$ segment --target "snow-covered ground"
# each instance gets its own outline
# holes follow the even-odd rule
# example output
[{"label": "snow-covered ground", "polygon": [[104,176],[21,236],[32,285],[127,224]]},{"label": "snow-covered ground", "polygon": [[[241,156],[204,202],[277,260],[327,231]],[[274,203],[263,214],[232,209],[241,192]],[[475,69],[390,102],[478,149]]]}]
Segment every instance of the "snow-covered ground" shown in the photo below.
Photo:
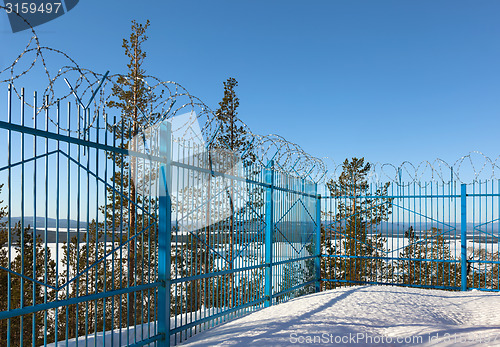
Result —
[{"label": "snow-covered ground", "polygon": [[[149,338],[155,336],[158,328],[156,321],[146,323],[121,329],[114,329],[113,331],[99,332],[85,336],[81,336],[77,339],[75,338],[54,343],[48,344],[47,347],[66,347],[89,346],[97,347],[112,346],[126,346]],[[207,316],[212,316],[226,309],[224,308],[213,308],[207,309],[203,308],[198,311],[185,314],[170,318],[170,327],[172,329],[178,326],[189,324],[193,321],[201,319]],[[203,324],[192,329],[192,334],[195,331],[203,331],[209,324]],[[175,343],[174,335],[170,337],[170,343],[173,347]],[[153,342],[146,346],[154,346]]]},{"label": "snow-covered ground", "polygon": [[500,293],[474,291],[459,292],[384,286],[357,286],[332,290],[304,296],[278,305],[255,312],[203,332],[185,341],[185,346],[216,346],[220,345],[251,346],[305,346],[322,345],[399,346],[500,346]]}]

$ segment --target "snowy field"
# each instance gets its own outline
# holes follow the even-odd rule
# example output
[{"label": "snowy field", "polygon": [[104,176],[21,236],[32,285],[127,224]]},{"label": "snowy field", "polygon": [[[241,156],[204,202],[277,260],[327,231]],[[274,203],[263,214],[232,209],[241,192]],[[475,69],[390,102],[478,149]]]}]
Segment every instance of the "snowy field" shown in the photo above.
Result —
[{"label": "snowy field", "polygon": [[185,341],[185,346],[301,346],[330,345],[347,346],[351,345],[366,346],[500,346],[500,294],[476,291],[460,292],[384,286],[356,286],[317,293],[295,299],[285,303],[258,311],[201,333]]}]

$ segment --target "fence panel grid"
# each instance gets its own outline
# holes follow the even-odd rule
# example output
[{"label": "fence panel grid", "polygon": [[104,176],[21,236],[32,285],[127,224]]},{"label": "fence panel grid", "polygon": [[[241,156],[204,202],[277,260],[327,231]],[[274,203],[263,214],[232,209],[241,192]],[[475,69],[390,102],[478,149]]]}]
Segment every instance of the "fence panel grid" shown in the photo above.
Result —
[{"label": "fence panel grid", "polygon": [[0,121],[0,139],[6,155],[0,157],[0,285],[5,296],[0,302],[0,344],[19,346],[82,344],[129,345],[161,345],[176,344],[203,330],[248,312],[314,291],[317,278],[315,263],[319,258],[316,233],[318,229],[316,184],[287,174],[271,160],[266,168],[245,160],[236,152],[174,137],[170,121],[165,121],[136,133],[133,125],[92,111],[88,108],[70,103],[52,105],[34,95],[28,102],[23,89],[19,96],[9,87],[7,113],[3,112]]}]

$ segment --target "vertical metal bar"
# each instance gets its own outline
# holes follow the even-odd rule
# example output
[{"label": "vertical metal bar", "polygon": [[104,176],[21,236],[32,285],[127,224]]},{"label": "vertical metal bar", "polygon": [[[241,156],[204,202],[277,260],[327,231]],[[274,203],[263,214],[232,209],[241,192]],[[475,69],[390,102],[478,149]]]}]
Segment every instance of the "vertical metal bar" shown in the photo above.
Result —
[{"label": "vertical metal bar", "polygon": [[[499,290],[500,288],[500,271],[497,271],[497,290]],[[498,184],[497,189],[497,193],[494,195],[498,198],[500,198],[500,180],[497,181]],[[498,247],[500,246],[500,241],[497,237],[497,249],[496,253],[497,257],[499,255],[499,251]],[[498,208],[497,214],[498,212],[497,216],[500,216],[500,200],[497,204],[497,210]]]},{"label": "vertical metal bar", "polygon": [[[20,229],[21,241],[20,243],[21,247],[21,274],[24,275],[24,268],[25,270],[24,261],[25,257],[24,248],[24,215],[25,217],[24,208],[24,190],[25,166],[24,162],[25,154],[25,138],[24,133],[21,133],[21,162],[22,160],[21,169],[21,231]],[[25,92],[23,87],[21,93],[21,125],[24,126],[25,110]],[[24,314],[20,319],[20,332],[24,332]],[[21,278],[20,293],[24,293],[24,278]],[[20,308],[24,308],[24,295],[20,295]],[[20,345],[23,346],[23,333],[20,333]]]},{"label": "vertical metal bar", "polygon": [[[119,276],[120,286],[121,290],[124,286],[124,273],[122,264],[124,260],[123,257],[123,252],[124,246],[122,245],[123,241],[123,235],[124,215],[123,211],[124,199],[124,186],[123,182],[124,176],[124,155],[120,153],[120,162],[119,166],[120,172],[120,194],[121,198],[119,199],[120,207],[120,222],[119,226],[120,240],[121,245],[120,249],[119,264],[120,264],[119,269],[120,274]],[[119,302],[119,338],[118,345],[122,346],[122,339],[123,317],[123,299],[124,295],[120,293]],[[120,121],[120,143],[123,147],[125,143],[124,138],[124,131],[125,127],[123,118]]]},{"label": "vertical metal bar", "polygon": [[[104,246],[104,254],[108,254],[108,242],[107,238],[108,234],[108,227],[107,229],[108,221],[108,190],[104,184],[103,187],[104,195],[103,193],[104,207],[103,224]],[[103,301],[103,336],[105,336],[106,326],[106,314],[107,306],[115,299],[111,298],[105,298]],[[108,286],[107,282],[108,272],[108,267],[107,263],[109,258],[104,259],[103,269],[104,275],[103,291],[106,292]],[[106,158],[109,158],[108,152],[106,150],[103,157],[104,173],[104,182],[108,182],[108,164]],[[106,130],[104,130],[103,134],[104,138],[104,144],[108,146],[108,134]],[[104,129],[109,129],[106,115],[104,113]],[[111,313],[111,323],[110,330],[113,331],[114,325],[113,315]],[[114,234],[113,235],[110,248],[113,249],[115,243],[113,242]],[[98,121],[97,129],[98,135],[99,138],[99,119]],[[111,342],[113,339],[113,332],[111,335]],[[98,191],[98,184],[96,179],[97,189]],[[104,337],[104,346],[106,341]],[[111,287],[113,284],[113,280],[112,282]]]},{"label": "vertical metal bar", "polygon": [[[137,232],[137,216],[138,212],[137,212],[138,178],[138,159],[131,154],[130,159],[131,164],[130,168],[135,170],[130,175],[130,181],[131,185],[134,189],[134,193],[132,197],[133,215],[130,215],[131,221],[133,217],[135,223],[130,227],[132,228],[130,236],[136,236]],[[137,238],[129,241],[132,246],[133,261],[133,273],[132,271],[133,278],[130,285],[134,287],[137,286],[137,280],[138,262],[137,264],[138,255]],[[135,328],[137,325],[137,313],[139,308],[136,307],[137,303],[137,297],[138,293],[135,289],[133,292],[132,311],[132,318],[133,322],[131,322],[134,327],[133,331],[134,335],[134,343],[137,343],[137,332]],[[137,152],[136,138],[135,129],[134,131],[135,126],[132,122],[129,143],[131,142],[133,150]]]},{"label": "vertical metal bar", "polygon": [[[71,207],[70,203],[71,187],[71,168],[70,163],[71,147],[70,142],[67,142],[67,207],[67,224],[66,243],[67,247],[66,262],[66,282],[69,282],[70,278],[70,215]],[[67,136],[70,137],[71,135],[70,128],[71,130],[71,105],[68,101],[67,108]],[[68,347],[69,333],[69,304],[66,308],[66,322],[65,326],[66,328],[65,333],[66,343],[66,347]],[[66,290],[66,299],[69,299],[70,294],[69,285]]]},{"label": "vertical metal bar", "polygon": [[[473,258],[475,258],[476,246],[475,242],[476,238],[474,225],[476,225],[476,213],[477,215],[476,202],[477,200],[475,196],[476,194],[476,190],[477,180],[472,185],[472,195],[471,193],[472,199],[472,226],[473,224],[472,233],[472,252]],[[481,276],[481,264],[480,262],[476,264],[478,268],[477,275],[477,279],[478,281],[476,286],[476,272],[472,265],[471,276],[471,282],[473,288],[479,288],[480,284]],[[479,245],[479,252],[477,252],[477,259],[473,259],[479,261],[481,260],[481,256],[480,243]]]},{"label": "vertical metal bar", "polygon": [[[60,203],[60,143],[58,139],[57,143],[56,172],[56,249],[56,262],[55,283],[58,287],[59,283],[59,235]],[[58,344],[59,320],[59,307],[55,311],[55,342],[56,347]],[[60,134],[60,101],[57,101],[57,134]],[[56,299],[59,299],[59,294],[56,290]]]},{"label": "vertical metal bar", "polygon": [[[395,234],[394,227],[394,219],[398,222],[396,229],[396,249],[400,249],[400,238],[399,221],[400,223],[399,214],[400,210],[399,207],[396,211],[396,219],[394,217],[394,213],[391,213],[391,238],[392,236],[391,245],[391,249],[394,249],[394,232]],[[394,267],[395,258],[399,257],[399,253],[394,254],[394,253],[387,253],[391,255],[391,262],[390,264],[393,269]],[[395,196],[394,189],[395,184],[393,181],[390,185],[391,189],[390,195],[393,197]],[[391,283],[398,282],[397,277],[392,275]],[[394,212],[394,206],[395,205],[391,204],[391,212]],[[399,187],[398,185],[396,191],[399,192]],[[388,252],[389,252],[389,247],[387,247]],[[386,228],[387,232],[388,232],[388,227]],[[403,279],[404,277],[404,271],[403,273]],[[390,200],[393,201],[395,200]],[[404,279],[403,282],[404,284]]]},{"label": "vertical metal bar", "polygon": [[[442,217],[445,222],[446,220],[450,221],[449,209],[447,212],[446,210],[445,203],[445,199],[444,197],[446,192],[445,191],[445,185],[446,185],[443,181],[442,188],[442,194],[441,192],[442,197],[441,202],[442,200]],[[445,262],[443,265],[443,278],[445,273],[444,267],[448,268],[447,269],[448,279],[443,279],[446,281],[444,285],[451,286],[452,286],[451,279],[451,266],[451,262],[447,264]],[[448,233],[447,231],[448,237],[447,242],[449,250],[448,253],[451,258],[451,231],[449,231]],[[446,214],[448,214],[448,218],[446,218]]]},{"label": "vertical metal bar", "polygon": [[[414,265],[414,273],[418,273],[418,281],[415,275],[415,280],[417,280],[418,285],[424,285],[424,280],[422,274],[424,273],[425,267],[424,267],[426,245],[427,241],[427,233],[422,225],[422,219],[419,214],[423,215],[421,196],[422,192],[420,183],[418,183],[418,190],[417,187],[417,182],[414,182],[413,193],[414,193],[413,202],[413,208],[420,212],[417,214],[413,214],[414,225],[416,226],[418,220],[418,225],[419,235],[420,239],[424,238],[425,242],[423,242],[418,252],[419,256],[424,260],[418,260]],[[408,214],[410,219],[411,212],[409,212]]]},{"label": "vertical metal bar", "polygon": [[[11,235],[12,231],[12,222],[11,218],[12,208],[12,174],[11,170],[12,152],[12,134],[11,130],[8,130],[8,208],[8,267],[10,271],[11,269],[12,239]],[[12,86],[13,85],[9,84],[8,89],[8,123],[10,124],[12,120]],[[11,310],[11,274],[9,271],[7,274],[7,310]],[[7,321],[7,346],[11,345],[11,320],[10,317]]]},{"label": "vertical metal bar", "polygon": [[[315,289],[316,293],[321,291],[321,196],[319,193],[316,198],[316,228],[315,232],[316,236],[315,245],[315,256],[316,256],[315,260],[316,280]],[[317,182],[315,188],[316,194],[318,191]]]},{"label": "vertical metal bar", "polygon": [[[483,182],[480,179],[478,182],[478,190],[479,196],[473,200],[477,200],[478,209],[473,209],[473,216],[478,215],[478,224],[480,224],[483,219],[482,207],[484,199],[482,196],[481,198]],[[479,240],[480,257],[483,257],[483,261],[487,261],[487,252],[486,243],[482,243],[482,236],[478,229],[479,238],[478,242]],[[487,263],[479,263],[479,273],[484,273],[483,280],[483,288],[486,288],[487,267]],[[479,278],[479,288],[481,288],[481,275]],[[475,233],[476,229],[473,225],[473,234]],[[481,265],[485,267],[481,271]],[[482,249],[484,248],[484,254]],[[488,241],[485,239],[486,242]]]},{"label": "vertical metal bar", "polygon": [[[78,274],[80,273],[80,242],[81,238],[80,234],[81,202],[81,170],[77,166],[77,181],[76,214],[77,218],[76,222],[77,228],[76,232],[77,236],[76,251],[77,264],[75,273]],[[80,308],[81,304],[76,304],[75,329],[75,336],[77,342],[79,335],[80,319]],[[81,139],[81,107],[79,104],[77,107],[78,127],[79,130],[78,134],[78,138]],[[74,293],[75,297],[80,297],[80,286],[81,276],[78,276],[76,280],[76,292]],[[77,145],[77,162],[80,163],[81,161],[81,145]]]},{"label": "vertical metal bar", "polygon": [[[488,219],[488,197],[485,197],[484,202],[485,200],[485,219],[488,220],[493,220],[493,216],[492,214],[490,219]],[[490,282],[489,280],[490,288],[488,289],[493,289],[493,264],[489,264],[491,267],[489,272],[490,276]],[[486,227],[485,248],[488,249],[488,243],[489,245],[488,239],[490,235],[488,235],[488,227],[494,225],[487,225]],[[494,243],[493,237],[491,237],[490,248],[489,256],[490,260],[494,260],[492,259],[493,251],[493,241]],[[485,188],[487,194],[489,190],[488,187],[488,180],[486,180],[485,183]],[[493,197],[491,197],[489,201],[493,202]],[[493,235],[493,228],[491,231],[491,235]],[[494,192],[492,188],[490,194]],[[491,204],[492,206],[493,208],[493,204]],[[492,211],[492,209],[489,210]]]},{"label": "vertical metal bar", "polygon": [[266,188],[265,211],[265,222],[266,226],[265,233],[265,294],[266,299],[265,302],[265,307],[268,307],[272,305],[272,256],[273,234],[274,229],[273,212],[273,196],[274,180],[273,161],[271,160],[268,164],[266,170],[266,182],[270,186]]},{"label": "vertical metal bar", "polygon": [[[44,223],[45,225],[44,232],[44,247],[45,245],[44,254],[44,279],[45,283],[49,283],[48,272],[48,230],[47,225],[48,217],[49,195],[49,183],[48,179],[49,173],[48,164],[49,166],[48,149],[49,149],[48,138],[45,138],[45,154],[47,155],[45,158],[45,209]],[[48,95],[45,98],[45,131],[49,132],[48,131],[49,108],[48,103]],[[44,312],[44,345],[47,345],[47,315],[48,311],[46,309]],[[47,303],[47,289],[46,285],[43,289],[44,291],[44,303]]]},{"label": "vertical metal bar", "polygon": [[[148,267],[147,276],[148,278],[147,283],[152,283],[151,275],[153,270],[152,267],[152,260],[151,255],[153,248],[151,241],[151,237],[153,233],[156,228],[154,228],[148,232],[148,248],[147,246],[148,254]],[[147,326],[148,336],[151,336],[151,303],[155,303],[154,298],[152,301],[151,295],[154,290],[148,289],[147,300],[148,303],[147,308]],[[148,180],[149,185],[148,188],[148,204],[147,223],[148,227],[152,222],[151,217],[152,191],[152,177],[150,176]],[[149,159],[149,173],[154,172],[153,161]],[[150,133],[151,139],[151,148],[155,148],[154,142],[154,138],[152,133]]]},{"label": "vertical metal bar", "polygon": [[[86,191],[87,194],[86,199],[86,226],[85,231],[86,245],[85,264],[85,268],[89,268],[90,264],[89,259],[91,255],[90,252],[90,231],[89,227],[90,223],[90,175],[90,147],[86,146],[84,148],[84,154],[86,153]],[[85,346],[88,346],[88,338],[92,329],[89,322],[89,314],[92,314],[92,305],[86,299],[85,304]],[[91,284],[92,278],[92,274],[95,273],[97,278],[97,267],[91,271],[87,271],[85,277],[85,295],[89,295],[89,288],[93,285]],[[84,133],[84,139],[90,140],[90,126],[88,129],[86,122]],[[83,109],[85,120],[87,123],[87,109]],[[98,288],[90,288],[90,290],[96,292]],[[96,224],[96,230],[98,228]]]},{"label": "vertical metal bar", "polygon": [[[99,150],[95,148],[95,192],[96,190],[95,204],[95,261],[101,257],[99,250],[99,183],[98,179],[99,175]],[[106,263],[105,259],[102,265],[103,267],[103,274],[99,275],[99,267],[95,267],[94,292],[97,293],[99,289],[99,285],[98,284],[100,276],[104,277],[101,291],[106,292],[106,275],[105,271]],[[94,340],[97,344],[98,334],[98,306],[99,300],[96,300],[94,304],[94,313],[95,317],[93,331],[94,329]],[[95,143],[99,143],[99,118],[100,120],[99,114],[97,114],[96,125],[96,134]],[[103,329],[105,332],[105,322],[106,320],[105,309],[103,309]],[[103,333],[103,338],[102,342],[104,347],[106,345],[105,340],[105,333]],[[106,298],[102,298],[103,308],[106,306]],[[90,162],[91,154],[89,147],[88,158],[88,162]],[[89,126],[89,142],[91,139],[91,134],[90,129],[93,128]],[[106,254],[106,243],[104,243],[104,249],[103,254]],[[88,221],[90,220],[89,211],[87,211]],[[88,109],[89,117],[90,119],[90,109]],[[90,206],[88,204],[88,210],[90,210]],[[89,185],[90,177],[87,184]],[[90,190],[89,188],[88,194],[90,194]],[[90,199],[90,195],[88,195],[89,201]]]},{"label": "vertical metal bar", "polygon": [[[177,222],[174,231],[175,235],[174,248],[174,270],[173,268],[174,277],[176,277],[178,273],[178,252],[180,252],[179,245],[179,230]],[[179,307],[178,302],[178,297],[182,295],[178,288],[182,285],[178,284],[175,284],[173,289],[174,299],[174,310],[173,314],[175,318],[173,326],[174,329],[177,328]],[[175,197],[176,201],[179,199],[179,187],[183,186],[184,175],[180,175],[180,172],[184,172],[178,167],[176,167],[175,172],[175,180],[177,188]],[[179,209],[175,209],[175,216],[174,220],[178,220],[181,218]],[[179,160],[180,147],[178,142],[175,158]],[[174,343],[177,343],[177,336],[181,336],[178,334],[174,336]]]},{"label": "vertical metal bar", "polygon": [[[142,160],[142,166],[143,170],[142,175],[142,190],[141,194],[142,198],[142,202],[144,210],[139,214],[136,207],[136,216],[140,217],[141,233],[141,240],[139,246],[141,250],[141,263],[140,261],[141,270],[140,274],[141,276],[140,283],[143,284],[145,283],[144,279],[145,269],[144,265],[145,261],[144,235],[143,231],[145,227],[145,213],[147,200],[150,200],[146,196],[146,183],[145,179],[146,171],[146,163],[144,158],[141,159],[137,158],[137,160]],[[141,327],[140,332],[140,336],[142,341],[144,338],[144,312],[145,308],[144,305],[141,305],[140,310],[139,322],[136,324]],[[144,290],[140,290],[140,303],[144,303]],[[146,143],[144,143],[144,148],[141,149],[143,153],[146,153]],[[139,179],[139,175],[137,174],[136,183]],[[136,194],[136,204],[139,199]],[[137,337],[137,327],[134,331]],[[136,221],[140,219],[136,217]],[[136,286],[137,284],[137,278],[136,280]],[[146,135],[143,133],[144,137]],[[149,333],[147,336],[149,337]],[[137,311],[136,314],[137,317]]]},{"label": "vertical metal bar", "polygon": [[[156,259],[157,254],[158,250],[158,242],[157,244],[158,236],[158,220],[159,216],[158,212],[159,208],[159,201],[156,199],[154,199],[154,204],[153,204],[155,223],[156,224],[155,231],[155,236],[153,244],[154,248],[154,255]],[[158,331],[158,290],[155,288],[153,292],[153,306],[154,328],[153,328],[155,332]],[[155,282],[158,277],[158,260],[153,269],[154,271],[153,278]],[[159,149],[159,135],[156,131],[154,136],[155,140],[155,146],[152,148]],[[156,180],[154,185],[156,196],[158,196],[159,188],[159,184],[156,184]],[[158,173],[160,165],[159,161],[155,161],[155,169]],[[154,153],[159,153],[158,151]]]},{"label": "vertical metal bar", "polygon": [[[37,185],[36,181],[37,175],[37,162],[35,159],[33,162],[33,220],[32,243],[32,277],[36,279],[36,254],[37,222],[37,206],[36,202],[37,198]],[[33,128],[37,130],[37,107],[38,109],[37,100],[37,93],[35,90],[34,94],[33,113]],[[36,342],[36,315],[34,312],[32,315],[32,346],[35,346]],[[35,306],[36,298],[36,283],[32,282],[32,305]],[[37,138],[35,135],[33,138],[33,157],[36,158],[37,152]]]},{"label": "vertical metal bar", "polygon": [[[451,219],[451,209],[453,206],[453,221],[455,226],[454,235],[455,244],[454,247],[454,259],[458,259],[457,248],[457,227],[456,229],[457,221],[457,200],[459,200],[455,198],[451,198],[449,201],[448,205],[450,210],[450,221]],[[452,180],[450,183],[448,191],[449,191],[450,195],[456,195],[456,182]],[[458,286],[457,276],[454,276],[455,278],[454,282],[454,286]],[[454,272],[455,273],[457,273],[458,268],[457,263],[455,263]]]},{"label": "vertical metal bar", "polygon": [[[127,180],[126,187],[128,187],[127,192],[126,205],[128,218],[127,223],[127,233],[126,238],[128,241],[126,260],[127,267],[126,282],[126,287],[129,288],[132,286],[130,275],[135,273],[135,268],[132,263],[131,258],[135,259],[134,254],[132,249],[133,245],[133,241],[131,239],[132,217],[132,213],[131,211],[133,202],[132,201],[132,167],[133,165],[131,155],[128,164],[127,174],[125,178]],[[133,308],[132,298],[134,297],[134,293],[130,292],[127,292],[126,297],[126,323],[127,329],[126,337],[127,345],[130,345],[130,328],[132,324],[130,315]],[[128,149],[130,148],[132,127],[131,121],[129,121],[127,127],[127,132],[126,136]]]},{"label": "vertical metal bar", "polygon": [[[111,213],[113,222],[111,226],[112,238],[112,248],[114,248],[116,244],[121,244],[122,240],[119,238],[117,243],[116,213],[117,208],[116,203],[116,181],[115,179],[117,171],[116,168],[116,152],[112,152],[112,164],[111,175],[113,176],[112,183],[113,181],[111,199],[112,199],[111,208]],[[111,265],[111,276],[112,290],[116,289],[115,269],[116,259],[116,251],[112,252]],[[116,296],[111,297],[111,330],[114,330],[115,320],[115,300]],[[117,138],[116,133],[116,123],[117,119],[115,114],[113,120],[112,135],[112,139],[113,147],[116,147]],[[114,346],[114,335],[116,334],[111,334],[111,346]],[[118,321],[118,328],[121,329],[121,321]],[[107,207],[106,209],[106,217],[107,215]]]},{"label": "vertical metal bar", "polygon": [[466,292],[467,288],[467,225],[466,227],[467,217],[466,209],[467,207],[466,200],[467,196],[466,191],[466,184],[461,184],[461,290]]},{"label": "vertical metal bar", "polygon": [[171,142],[171,123],[165,123],[160,126],[160,155],[165,161],[161,163],[159,180],[160,188],[159,205],[158,262],[158,277],[161,284],[158,290],[158,331],[163,337],[159,344],[162,346],[170,346],[170,297],[171,277],[170,273],[171,261],[171,208],[170,193],[169,189],[171,184],[171,168],[170,161],[172,140]]},{"label": "vertical metal bar", "polygon": [[[190,252],[189,270],[191,276],[196,274],[196,258],[195,253],[194,255],[197,240],[192,232],[191,234]],[[196,295],[195,291],[196,281],[191,281],[190,283],[189,316],[189,320],[192,321],[196,319],[193,315],[194,311],[193,305],[196,299]],[[191,220],[193,224],[196,223],[196,216],[195,211],[197,211],[195,204],[195,199],[190,199]],[[191,148],[191,144],[188,139],[187,146],[189,155],[188,156],[188,165],[195,166],[193,152]],[[196,185],[195,180],[195,170],[190,170],[190,175],[191,183],[187,185],[191,188],[191,194],[195,194],[193,187],[197,186]],[[193,329],[188,329],[189,337],[192,337]],[[188,313],[186,311],[186,316]]]}]

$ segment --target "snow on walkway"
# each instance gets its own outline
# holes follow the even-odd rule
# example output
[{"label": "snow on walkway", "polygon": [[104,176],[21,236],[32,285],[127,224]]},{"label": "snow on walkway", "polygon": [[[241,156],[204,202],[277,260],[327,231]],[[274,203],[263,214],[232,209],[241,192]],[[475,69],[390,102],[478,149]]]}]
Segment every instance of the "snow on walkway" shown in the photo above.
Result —
[{"label": "snow on walkway", "polygon": [[281,304],[252,313],[201,333],[185,341],[185,346],[215,346],[219,345],[256,346],[313,346],[317,345],[398,346],[500,346],[500,293],[472,291],[462,292],[383,286],[358,286],[332,290],[309,295]]}]

